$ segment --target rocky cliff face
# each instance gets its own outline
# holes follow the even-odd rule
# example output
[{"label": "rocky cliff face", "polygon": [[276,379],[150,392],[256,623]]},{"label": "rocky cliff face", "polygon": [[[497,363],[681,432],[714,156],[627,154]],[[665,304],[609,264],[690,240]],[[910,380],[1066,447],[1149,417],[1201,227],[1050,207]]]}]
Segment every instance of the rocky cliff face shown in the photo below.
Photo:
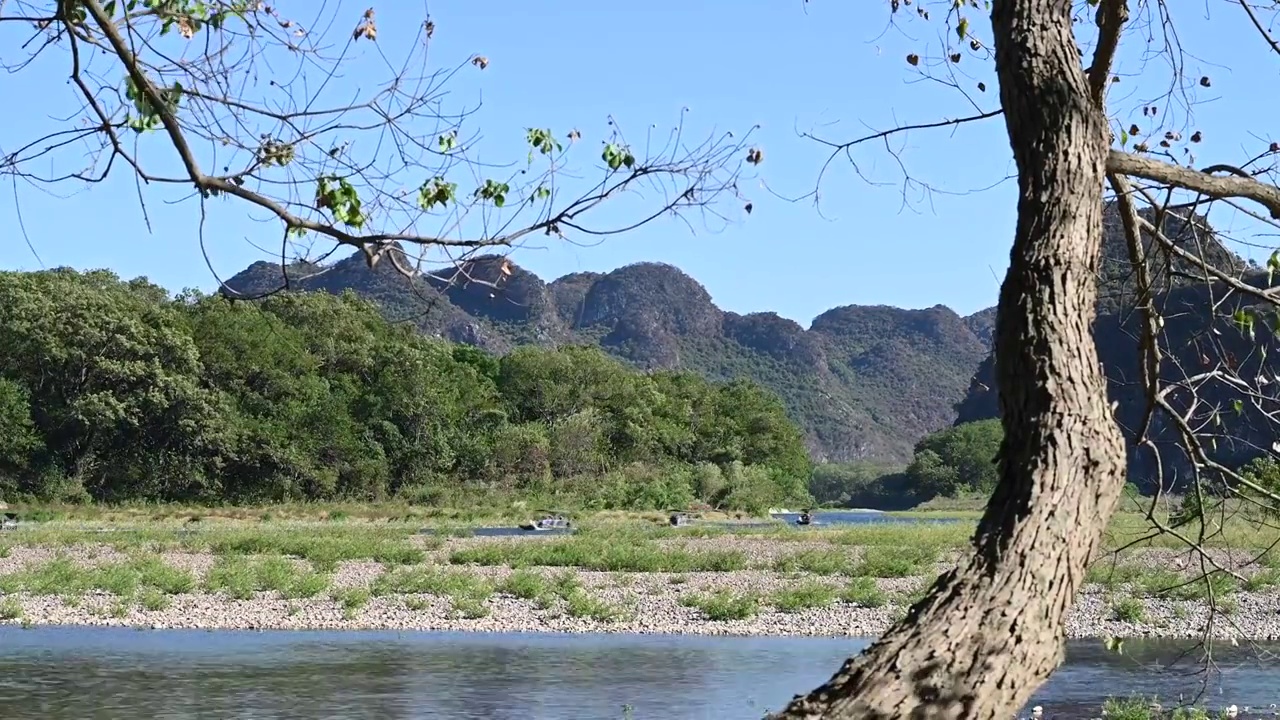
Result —
[{"label": "rocky cliff face", "polygon": [[[1277,409],[1276,401],[1245,393],[1228,376],[1235,375],[1261,390],[1262,396],[1274,395],[1278,370],[1275,314],[1247,296],[1232,292],[1223,282],[1206,283],[1203,270],[1183,260],[1168,257],[1152,247],[1149,237],[1145,243],[1154,288],[1158,291],[1155,304],[1163,318],[1161,379],[1166,387],[1198,374],[1205,377],[1167,394],[1172,405],[1189,419],[1188,425],[1203,430],[1203,447],[1209,456],[1234,468],[1275,443],[1277,425],[1265,415]],[[1143,424],[1148,404],[1139,361],[1140,315],[1134,309],[1134,276],[1118,217],[1111,211],[1105,217],[1105,240],[1098,315],[1094,332],[1118,420],[1129,437]],[[1162,475],[1166,485],[1187,480],[1192,470],[1180,430],[1166,416],[1154,415],[1151,432],[1160,462],[1151,448],[1137,449],[1131,441],[1130,480],[1152,488]],[[1211,260],[1215,266],[1262,288],[1270,284],[1265,274],[1232,253],[1213,236],[1204,218],[1167,217],[1163,232],[1175,242]],[[993,357],[982,360],[962,401],[957,404],[957,423],[999,417]],[[1252,337],[1236,323],[1236,311],[1260,312]]]},{"label": "rocky cliff face", "polygon": [[812,455],[821,461],[872,458],[906,460],[917,437],[950,424],[974,368],[987,352],[988,323],[979,316],[964,319],[942,305],[925,310],[848,306],[825,312],[807,329],[774,313],[739,314],[720,310],[702,285],[672,265],[642,262],[605,273],[574,273],[548,283],[504,258],[487,256],[410,281],[383,264],[371,271],[359,253],[328,266],[256,263],[226,282],[229,289],[248,296],[279,290],[288,278],[289,289],[357,293],[378,302],[390,319],[413,323],[423,332],[501,353],[519,344],[590,343],[644,369],[690,369],[715,378],[749,377],[777,391],[805,432]]},{"label": "rocky cliff face", "polygon": [[[287,275],[291,289],[355,292],[377,301],[389,318],[414,323],[421,331],[502,354],[517,344],[592,343],[642,369],[684,368],[715,378],[748,377],[778,392],[805,433],[810,451],[816,460],[876,459],[905,462],[919,437],[955,422],[996,417],[998,410],[991,352],[995,325],[995,307],[964,317],[944,306],[915,310],[883,306],[843,306],[822,313],[807,328],[773,313],[739,314],[720,310],[702,285],[676,267],[660,263],[638,263],[606,273],[575,273],[547,282],[504,258],[488,255],[410,282],[383,265],[371,271],[358,253],[327,267],[256,263],[227,282],[229,287],[248,294],[278,290]],[[1097,334],[1122,421],[1135,424],[1141,416],[1134,341],[1133,278],[1117,213],[1107,209]],[[1209,289],[1194,266],[1182,261],[1169,262],[1152,251],[1149,262],[1158,287],[1168,302],[1166,336],[1174,358],[1186,367],[1200,365],[1205,345],[1194,341],[1230,325],[1231,302],[1210,313],[1210,296],[1221,299],[1221,287]],[[1165,233],[1234,272],[1245,272],[1246,264],[1216,241],[1203,219],[1172,215],[1165,217]],[[1227,338],[1213,352],[1232,353],[1271,373],[1270,361],[1257,360],[1258,346]],[[1245,430],[1243,435],[1268,444],[1269,434]]]}]

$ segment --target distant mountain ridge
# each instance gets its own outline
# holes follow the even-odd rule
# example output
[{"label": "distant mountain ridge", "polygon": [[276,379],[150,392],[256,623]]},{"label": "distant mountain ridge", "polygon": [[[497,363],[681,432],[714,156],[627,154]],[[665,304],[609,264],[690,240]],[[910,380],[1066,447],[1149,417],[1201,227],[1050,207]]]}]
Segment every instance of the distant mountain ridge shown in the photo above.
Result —
[{"label": "distant mountain ridge", "polygon": [[253,296],[288,289],[337,293],[349,290],[377,302],[390,320],[410,322],[423,332],[501,354],[520,344],[591,344],[643,369],[688,369],[712,378],[749,377],[778,392],[805,434],[812,456],[819,461],[870,459],[904,462],[918,437],[951,424],[975,369],[989,352],[993,308],[963,318],[943,305],[917,311],[886,306],[846,306],[831,309],[815,318],[809,329],[771,312],[740,314],[718,308],[702,284],[672,265],[645,261],[606,273],[578,272],[547,282],[501,256],[481,256],[463,265],[408,281],[385,262],[370,270],[360,252],[327,266],[257,262],[226,281],[224,292]]},{"label": "distant mountain ridge", "polygon": [[[606,273],[578,272],[547,282],[501,256],[489,256],[410,281],[384,263],[370,271],[360,252],[326,267],[258,262],[227,281],[227,288],[249,295],[279,290],[288,276],[290,288],[338,293],[349,290],[378,302],[390,320],[411,322],[423,332],[502,354],[519,344],[591,344],[642,369],[687,369],[711,378],[748,377],[777,392],[803,431],[812,457],[818,461],[908,461],[917,439],[955,423],[998,416],[992,353],[995,307],[963,317],[942,304],[925,309],[848,305],[819,314],[807,328],[771,312],[740,314],[718,308],[703,285],[673,265],[651,262],[632,264]],[[1132,273],[1118,213],[1110,204],[1104,214],[1104,247],[1095,333],[1122,422],[1135,426],[1144,400],[1132,381],[1137,376]],[[1171,305],[1166,332],[1188,368],[1201,361],[1192,338],[1222,324],[1222,312],[1209,314],[1211,290],[1189,263],[1165,261],[1149,252],[1155,286]],[[1173,213],[1165,219],[1165,233],[1238,276],[1262,272],[1222,246],[1203,217],[1187,218]],[[1246,438],[1237,448],[1267,447],[1275,438],[1239,419],[1227,423]],[[1272,374],[1280,373],[1280,346],[1264,358]],[[1232,351],[1250,357],[1249,348],[1241,346]]]}]

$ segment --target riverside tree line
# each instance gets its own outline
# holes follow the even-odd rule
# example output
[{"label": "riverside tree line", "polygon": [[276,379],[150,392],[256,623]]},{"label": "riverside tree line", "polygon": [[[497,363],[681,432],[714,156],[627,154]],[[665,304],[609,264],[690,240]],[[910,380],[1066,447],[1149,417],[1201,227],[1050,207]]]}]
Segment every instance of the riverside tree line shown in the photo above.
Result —
[{"label": "riverside tree line", "polygon": [[811,467],[799,433],[776,396],[748,382],[713,383],[687,372],[637,372],[590,347],[520,348],[502,357],[417,334],[405,326],[386,322],[373,305],[350,294],[282,294],[247,302],[186,291],[176,296],[144,279],[123,281],[109,271],[0,272],[0,498],[76,502],[172,501],[237,502],[402,498],[439,502],[482,491],[551,498],[595,508],[659,508],[701,503],[747,510],[806,499]]}]

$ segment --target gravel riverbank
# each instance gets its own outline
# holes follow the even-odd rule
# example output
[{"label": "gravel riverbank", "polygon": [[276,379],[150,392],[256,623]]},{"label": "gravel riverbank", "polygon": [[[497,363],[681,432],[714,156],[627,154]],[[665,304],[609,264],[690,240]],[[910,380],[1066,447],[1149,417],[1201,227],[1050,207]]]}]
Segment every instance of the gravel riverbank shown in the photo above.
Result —
[{"label": "gravel riverbank", "polygon": [[[343,561],[330,573],[317,573],[303,560],[216,555],[204,552],[123,553],[106,546],[10,547],[0,561],[0,623],[220,629],[367,629],[513,632],[672,633],[718,635],[872,636],[882,633],[933,577],[858,577],[806,570],[815,560],[841,553],[856,557],[861,549],[815,543],[720,537],[658,542],[692,551],[731,547],[751,559],[747,569],[718,572],[606,572],[567,568],[449,565],[455,550],[493,546],[493,539],[456,538],[429,549],[425,563],[390,569],[375,561]],[[1068,617],[1067,631],[1070,637],[1200,637],[1211,616],[1204,600],[1140,590],[1141,578],[1131,582],[1088,585]],[[1218,637],[1280,639],[1280,593],[1275,584],[1261,582],[1233,590],[1223,604],[1230,614],[1216,613],[1211,628]],[[1151,551],[1129,561],[1133,567],[1177,568],[1180,559],[1168,552]],[[510,543],[537,543],[545,540],[511,539]]]}]

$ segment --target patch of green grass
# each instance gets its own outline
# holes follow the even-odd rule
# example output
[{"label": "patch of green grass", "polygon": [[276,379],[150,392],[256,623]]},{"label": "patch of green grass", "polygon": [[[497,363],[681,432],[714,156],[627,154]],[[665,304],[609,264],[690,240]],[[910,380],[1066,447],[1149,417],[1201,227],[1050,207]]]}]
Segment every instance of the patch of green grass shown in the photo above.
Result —
[{"label": "patch of green grass", "polygon": [[469,573],[429,567],[399,568],[385,572],[376,579],[370,588],[370,592],[377,597],[392,594],[425,594],[448,597],[457,597],[462,596],[485,599],[492,595],[494,588],[490,583]]},{"label": "patch of green grass", "polygon": [[521,569],[514,572],[497,586],[497,591],[515,597],[532,601],[539,607],[545,609],[551,607],[555,599],[559,598],[568,602],[572,598],[583,592],[583,586],[576,572],[569,570],[562,571],[548,577],[529,569]]},{"label": "patch of green grass", "polygon": [[40,564],[32,564],[16,572],[0,576],[0,593],[26,592],[35,595],[77,596],[92,590],[99,590],[130,600],[140,591],[149,589],[168,594],[178,594],[191,591],[195,585],[195,579],[189,572],[169,565],[156,556],[142,556],[120,562],[89,566],[79,564],[65,557],[57,557]]},{"label": "patch of green grass", "polygon": [[1280,570],[1272,568],[1268,568],[1255,573],[1247,578],[1245,582],[1242,586],[1243,589],[1250,592],[1257,592],[1271,588],[1280,585]]},{"label": "patch of green grass", "polygon": [[165,562],[159,556],[143,556],[132,559],[129,564],[138,574],[138,584],[144,588],[153,588],[165,594],[176,595],[192,592],[196,587],[196,578],[192,573],[184,569],[176,567]]},{"label": "patch of green grass", "polygon": [[404,604],[407,610],[418,612],[425,610],[429,606],[429,602],[423,598],[414,596],[411,596],[404,598]]},{"label": "patch of green grass", "polygon": [[454,551],[449,558],[451,563],[490,566],[506,565],[515,568],[543,566],[550,567],[569,567],[612,572],[691,572],[701,571],[724,572],[746,569],[746,555],[736,550],[702,551],[663,547],[651,542],[623,544],[588,536],[567,539],[525,543],[492,542]]},{"label": "patch of green grass", "polygon": [[7,542],[28,547],[42,547],[57,548],[87,545],[107,545],[123,552],[148,548],[158,549],[175,548],[180,545],[178,530],[172,527],[153,527],[119,528],[109,533],[98,533],[86,528],[43,525],[29,526],[24,525],[15,530],[6,532]]},{"label": "patch of green grass", "polygon": [[902,547],[898,548],[876,546],[865,548],[863,557],[853,571],[855,576],[882,578],[899,578],[910,577],[932,573],[934,565],[937,561],[937,551],[926,547]]},{"label": "patch of green grass", "polygon": [[888,600],[884,592],[880,590],[874,578],[866,577],[856,577],[850,581],[841,594],[841,598],[843,602],[855,604],[867,608],[879,608],[887,604]]},{"label": "patch of green grass", "polygon": [[1215,571],[1205,576],[1195,577],[1188,577],[1172,571],[1161,569],[1152,569],[1140,577],[1136,584],[1143,593],[1149,596],[1182,600],[1207,600],[1211,597],[1216,600],[1232,596],[1240,589],[1240,585],[1233,576]]},{"label": "patch of green grass", "polygon": [[498,584],[496,590],[501,593],[533,602],[540,607],[548,607],[555,594],[552,589],[550,582],[540,574],[529,570],[517,570]]},{"label": "patch of green grass", "polygon": [[1109,698],[1103,703],[1102,715],[1110,720],[1152,720],[1156,717],[1156,713],[1151,706],[1155,700],[1138,697],[1128,698]]},{"label": "patch of green grass", "polygon": [[1110,606],[1112,617],[1119,621],[1133,623],[1143,623],[1146,616],[1145,606],[1140,598],[1125,597],[1114,600]]},{"label": "patch of green grass", "polygon": [[130,605],[126,602],[121,600],[116,600],[106,607],[102,609],[102,615],[118,619],[123,619],[129,616],[131,609]]},{"label": "patch of green grass", "polygon": [[329,587],[331,579],[328,575],[317,572],[308,572],[304,571],[295,575],[291,583],[281,590],[281,596],[286,599],[297,599],[317,597]]},{"label": "patch of green grass", "polygon": [[287,557],[260,557],[226,556],[218,559],[205,578],[205,587],[210,592],[222,592],[233,598],[243,600],[251,599],[256,592],[277,591],[282,598],[291,599],[315,597],[328,588],[329,576],[300,568]]},{"label": "patch of green grass", "polygon": [[139,604],[145,609],[149,611],[161,611],[168,608],[171,604],[171,596],[155,588],[149,587],[142,590],[138,597]]},{"label": "patch of green grass", "polygon": [[410,595],[415,594],[426,594],[449,598],[454,611],[467,618],[483,617],[489,614],[487,602],[494,592],[494,586],[487,581],[465,572],[447,570],[435,568],[399,568],[385,572],[376,579],[370,589],[371,594],[378,596],[394,594]]},{"label": "patch of green grass", "polygon": [[1169,711],[1156,710],[1154,706],[1157,699],[1138,696],[1125,698],[1108,698],[1103,704],[1102,715],[1110,720],[1206,720],[1226,718],[1225,711],[1216,715],[1209,713],[1206,709],[1198,707],[1176,707]]},{"label": "patch of green grass", "polygon": [[897,523],[869,524],[836,529],[799,532],[789,535],[785,534],[778,536],[785,539],[822,540],[834,544],[861,547],[916,548],[936,553],[942,549],[960,548],[969,544],[976,526],[976,522],[955,522],[951,523]]},{"label": "patch of green grass", "polygon": [[20,620],[24,614],[22,606],[16,598],[5,598],[0,600],[0,621]]},{"label": "patch of green grass", "polygon": [[[1179,528],[1181,537],[1199,537],[1201,530],[1206,532],[1202,542],[1204,547],[1262,550],[1274,546],[1280,535],[1274,524],[1258,516],[1257,509],[1245,502],[1228,500],[1219,508],[1207,514],[1207,526],[1202,528],[1202,522],[1193,520]],[[1171,534],[1163,533],[1141,512],[1130,511],[1115,513],[1110,522],[1104,538],[1104,546],[1111,547],[1186,549],[1185,541]],[[1157,519],[1168,523],[1167,513],[1161,512]],[[1167,508],[1177,504],[1177,498],[1168,498]],[[1279,556],[1272,561],[1280,561]]]},{"label": "patch of green grass", "polygon": [[1176,571],[1165,568],[1148,568],[1133,577],[1130,582],[1138,592],[1146,596],[1162,596],[1169,595],[1188,581]]},{"label": "patch of green grass", "polygon": [[345,619],[353,619],[357,612],[368,603],[370,596],[369,590],[362,588],[343,588],[335,590],[331,593],[331,598],[340,605]]},{"label": "patch of green grass", "polygon": [[1233,596],[1215,596],[1213,602],[1213,606],[1216,611],[1224,615],[1235,615],[1239,609],[1239,602],[1237,598]]},{"label": "patch of green grass", "polygon": [[611,622],[621,619],[624,615],[622,610],[590,594],[586,590],[579,589],[569,595],[566,599],[566,608],[569,615],[578,618],[585,618],[603,622]]},{"label": "patch of green grass", "polygon": [[1135,583],[1144,573],[1144,569],[1140,566],[1121,563],[1112,558],[1104,558],[1095,562],[1087,569],[1085,582],[1091,584],[1097,584],[1109,589],[1113,589],[1125,584]]},{"label": "patch of green grass", "polygon": [[570,595],[582,589],[582,584],[581,580],[576,572],[572,570],[563,570],[552,575],[550,579],[551,590],[558,597],[565,599]]},{"label": "patch of green grass", "polygon": [[468,619],[476,619],[488,616],[490,612],[488,605],[482,600],[471,597],[454,597],[451,601],[453,610],[458,616]]},{"label": "patch of green grass", "polygon": [[725,590],[718,590],[710,593],[703,593],[684,595],[680,600],[682,605],[697,609],[709,620],[743,620],[756,616],[759,612],[760,601],[758,595],[747,593],[736,593]]},{"label": "patch of green grass", "polygon": [[784,588],[773,593],[769,601],[778,611],[789,613],[795,613],[814,608],[826,607],[830,605],[836,600],[838,593],[834,587],[825,583],[814,581],[807,581]]},{"label": "patch of green grass", "polygon": [[0,576],[0,593],[10,594],[21,592],[44,596],[59,595],[80,595],[93,587],[92,575],[88,568],[83,567],[64,557],[58,557],[39,564],[29,564],[19,571]]},{"label": "patch of green grass", "polygon": [[[261,521],[250,523],[241,520],[233,523],[206,520],[198,523],[176,522],[104,526],[109,532],[101,533],[82,526],[46,525],[24,527],[7,534],[8,541],[22,545],[51,547],[105,544],[124,552],[140,549],[152,550],[177,549],[195,552],[206,551],[221,555],[283,555],[309,560],[318,570],[331,571],[341,562],[351,560],[372,560],[391,565],[419,563],[424,559],[423,547],[440,547],[444,539],[424,536],[414,540],[418,527],[405,524],[374,524],[356,521],[333,522],[327,520],[330,512],[340,516],[348,510],[329,511],[319,515],[326,522],[322,527],[315,523],[317,510],[305,509],[313,519],[310,523]],[[230,510],[231,514],[254,518],[242,508]]]},{"label": "patch of green grass", "polygon": [[370,529],[353,526],[339,529],[327,529],[323,532],[302,528],[273,529],[257,528],[215,533],[210,537],[193,540],[196,545],[206,542],[210,551],[220,555],[267,555],[296,557],[309,561],[318,570],[332,572],[341,561],[371,560],[390,565],[410,565],[420,563],[425,559],[424,551],[410,543],[410,531]]},{"label": "patch of green grass", "polygon": [[846,553],[836,549],[808,549],[801,552],[787,555],[777,558],[773,565],[773,569],[778,572],[788,573],[795,572],[806,572],[818,575],[846,575],[852,573],[853,565]]}]

